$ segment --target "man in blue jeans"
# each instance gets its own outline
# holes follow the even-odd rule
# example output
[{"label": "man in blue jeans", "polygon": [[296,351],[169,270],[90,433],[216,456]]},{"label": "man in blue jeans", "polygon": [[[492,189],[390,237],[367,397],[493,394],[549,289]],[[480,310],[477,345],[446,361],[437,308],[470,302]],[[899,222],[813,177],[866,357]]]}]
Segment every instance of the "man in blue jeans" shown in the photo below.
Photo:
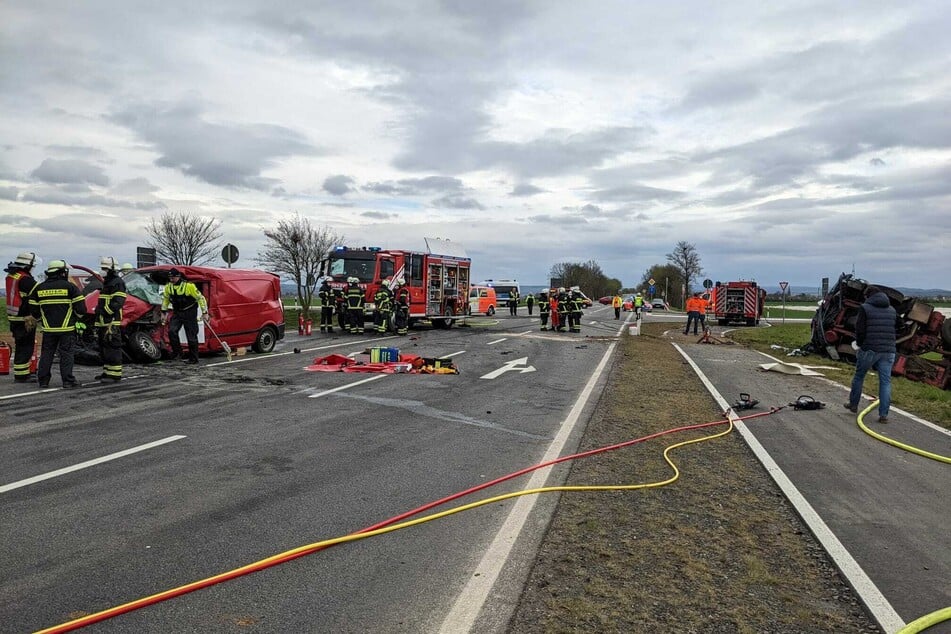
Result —
[{"label": "man in blue jeans", "polygon": [[891,396],[891,373],[896,354],[896,335],[900,325],[896,310],[892,307],[886,294],[874,286],[868,286],[865,290],[865,303],[860,306],[857,317],[855,334],[858,348],[855,373],[852,380],[849,401],[844,406],[853,413],[857,412],[865,377],[868,371],[874,367],[879,377],[879,423],[887,423]]}]

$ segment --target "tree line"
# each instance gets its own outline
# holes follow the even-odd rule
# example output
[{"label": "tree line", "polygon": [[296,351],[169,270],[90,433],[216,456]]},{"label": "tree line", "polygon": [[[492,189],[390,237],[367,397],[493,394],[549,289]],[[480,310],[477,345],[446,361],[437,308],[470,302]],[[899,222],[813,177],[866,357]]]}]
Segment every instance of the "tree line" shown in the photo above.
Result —
[{"label": "tree line", "polygon": [[[639,283],[634,288],[625,288],[620,280],[608,277],[596,261],[557,263],[550,268],[550,278],[563,287],[579,286],[591,299],[625,293],[640,292],[646,296],[661,297],[671,305],[684,306],[686,297],[692,293],[693,284],[703,273],[700,256],[693,244],[681,240],[666,257],[666,264],[655,264],[645,271]],[[297,215],[280,221],[274,229],[264,229],[265,245],[252,260],[260,267],[278,274],[295,282],[298,301],[305,315],[309,316],[314,300],[321,261],[334,246],[343,243],[344,237],[327,227],[314,226],[308,218]],[[221,250],[221,219],[201,217],[182,212],[170,212],[151,220],[147,228],[147,245],[155,249],[157,261],[185,265],[204,265],[216,260]],[[650,293],[650,280],[654,280],[654,292]]]}]

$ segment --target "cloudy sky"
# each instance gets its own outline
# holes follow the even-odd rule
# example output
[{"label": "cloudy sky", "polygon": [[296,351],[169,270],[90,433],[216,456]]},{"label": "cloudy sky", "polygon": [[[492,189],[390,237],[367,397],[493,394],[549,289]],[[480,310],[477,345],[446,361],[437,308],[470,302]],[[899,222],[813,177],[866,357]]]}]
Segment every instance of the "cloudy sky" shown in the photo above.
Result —
[{"label": "cloudy sky", "polygon": [[442,237],[467,248],[477,278],[515,277],[525,284],[544,283],[553,264],[595,260],[606,274],[632,286],[682,240],[696,245],[707,277],[815,286],[847,270],[876,283],[951,289],[951,4],[937,1],[684,1],[348,0],[187,2],[3,0],[0,6],[0,257],[6,262],[25,249],[90,265],[103,253],[132,262],[148,220],[170,211],[221,218],[225,240],[238,246],[246,266],[263,244],[263,230],[297,212],[345,236],[349,244],[423,250],[423,237]]}]

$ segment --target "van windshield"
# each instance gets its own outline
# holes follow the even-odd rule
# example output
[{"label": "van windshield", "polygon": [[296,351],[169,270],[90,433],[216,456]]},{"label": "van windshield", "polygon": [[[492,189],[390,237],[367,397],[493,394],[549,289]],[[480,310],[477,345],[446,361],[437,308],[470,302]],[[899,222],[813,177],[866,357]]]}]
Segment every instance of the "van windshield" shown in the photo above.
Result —
[{"label": "van windshield", "polygon": [[163,300],[162,293],[162,287],[147,276],[134,272],[130,272],[122,278],[126,286],[126,293],[154,305],[161,305]]}]

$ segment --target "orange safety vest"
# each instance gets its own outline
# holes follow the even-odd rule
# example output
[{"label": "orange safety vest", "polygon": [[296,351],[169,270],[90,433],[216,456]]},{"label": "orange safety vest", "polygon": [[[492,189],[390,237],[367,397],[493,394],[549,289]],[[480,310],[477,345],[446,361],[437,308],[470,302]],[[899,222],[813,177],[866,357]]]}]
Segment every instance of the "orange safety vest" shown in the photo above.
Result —
[{"label": "orange safety vest", "polygon": [[620,296],[614,296],[613,300],[612,301],[612,307],[617,308],[621,307],[622,305],[622,300]]}]

